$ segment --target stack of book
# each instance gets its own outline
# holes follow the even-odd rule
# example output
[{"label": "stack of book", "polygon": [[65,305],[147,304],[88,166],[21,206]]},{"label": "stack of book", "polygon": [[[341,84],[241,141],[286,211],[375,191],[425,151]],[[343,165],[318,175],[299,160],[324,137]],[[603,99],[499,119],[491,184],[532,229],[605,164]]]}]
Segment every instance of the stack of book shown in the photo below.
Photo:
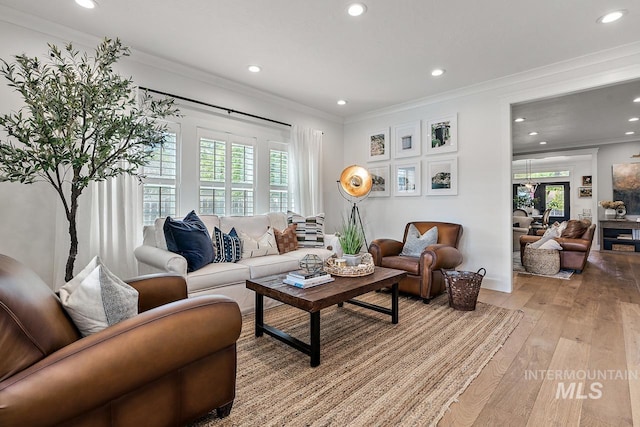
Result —
[{"label": "stack of book", "polygon": [[309,273],[303,270],[297,270],[287,274],[286,278],[282,281],[285,283],[299,288],[307,288],[327,283],[335,280],[331,275],[324,271],[313,273]]},{"label": "stack of book", "polygon": [[632,232],[632,239],[635,240],[640,240],[640,229],[633,229]]}]

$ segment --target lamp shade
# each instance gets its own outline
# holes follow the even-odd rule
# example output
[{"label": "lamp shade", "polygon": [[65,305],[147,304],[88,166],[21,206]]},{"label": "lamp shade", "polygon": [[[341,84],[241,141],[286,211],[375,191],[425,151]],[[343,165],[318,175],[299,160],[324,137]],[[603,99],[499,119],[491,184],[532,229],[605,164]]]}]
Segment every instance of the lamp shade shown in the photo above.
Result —
[{"label": "lamp shade", "polygon": [[339,182],[341,187],[345,192],[347,194],[354,197],[364,197],[371,191],[372,185],[372,178],[369,172],[363,167],[355,165],[351,165],[342,171]]}]

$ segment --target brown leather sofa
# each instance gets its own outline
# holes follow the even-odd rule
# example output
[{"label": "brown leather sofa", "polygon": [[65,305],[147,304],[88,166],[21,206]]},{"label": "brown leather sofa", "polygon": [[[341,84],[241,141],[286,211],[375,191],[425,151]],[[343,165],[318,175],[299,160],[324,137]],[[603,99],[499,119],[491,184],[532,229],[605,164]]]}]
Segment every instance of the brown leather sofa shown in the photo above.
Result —
[{"label": "brown leather sofa", "polygon": [[181,426],[216,409],[220,417],[229,415],[235,395],[236,367],[236,344],[241,328],[241,316],[237,303],[225,297],[207,296],[188,299],[183,277],[159,275],[142,278],[128,282],[139,291],[139,315],[83,339],[68,317],[55,293],[34,273],[7,256],[0,255],[0,427],[23,426]]},{"label": "brown leather sofa", "polygon": [[[590,224],[586,229],[583,234],[577,237],[558,237],[554,239],[564,248],[560,251],[560,269],[573,270],[579,274],[585,268],[590,251],[596,227],[596,224]],[[520,236],[520,246],[521,262],[526,245],[541,239],[541,235],[534,236],[530,235]],[[544,234],[544,230],[540,230],[538,234]]]},{"label": "brown leather sofa", "polygon": [[[440,222],[413,222],[406,225],[402,242],[391,239],[376,239],[369,245],[369,251],[373,257],[374,265],[407,271],[408,275],[399,282],[399,291],[420,297],[426,304],[434,297],[445,291],[444,278],[440,270],[454,269],[463,262],[462,255],[457,248],[463,229],[459,224]],[[414,225],[422,234],[434,226],[438,228],[438,243],[427,247],[419,257],[399,256],[406,240],[410,224]]]}]

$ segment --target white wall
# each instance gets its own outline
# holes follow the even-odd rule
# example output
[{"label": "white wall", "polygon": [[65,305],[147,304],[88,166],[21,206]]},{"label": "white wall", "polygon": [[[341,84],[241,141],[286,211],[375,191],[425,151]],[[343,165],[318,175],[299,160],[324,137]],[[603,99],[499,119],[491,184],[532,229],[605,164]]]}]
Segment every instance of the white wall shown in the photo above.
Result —
[{"label": "white wall", "polygon": [[[335,182],[344,167],[352,163],[367,164],[367,133],[386,126],[458,113],[458,155],[459,187],[458,196],[369,198],[360,204],[369,239],[380,237],[400,238],[406,222],[415,219],[443,220],[462,223],[464,227],[461,248],[466,260],[461,268],[473,270],[484,267],[488,270],[483,286],[509,292],[511,288],[511,136],[510,104],[556,95],[640,77],[640,44],[634,44],[502,79],[350,118],[344,128],[338,119],[258,91],[215,79],[208,75],[135,52],[132,58],[122,62],[122,74],[129,74],[141,85],[324,131],[323,182],[323,197],[329,231],[339,223],[339,216],[350,207],[338,194]],[[53,251],[66,250],[66,231],[61,229],[56,240],[54,229],[54,212],[58,203],[51,191],[45,187],[0,183],[0,251],[24,261],[49,283],[54,282]],[[77,46],[92,49],[98,43],[95,39],[30,17],[6,15],[4,8],[0,23],[0,57],[5,59],[16,53],[44,54],[47,42],[62,43],[73,39]],[[0,85],[0,111],[19,108],[18,98],[4,85]],[[420,157],[424,171],[427,158],[423,153]],[[604,191],[606,182],[597,183],[599,190]]]},{"label": "white wall", "polygon": [[[204,73],[184,68],[178,65],[134,51],[131,57],[123,59],[118,65],[118,71],[124,76],[132,76],[135,84],[270,118],[287,123],[323,130],[323,157],[322,161],[324,210],[327,214],[327,227],[334,228],[339,223],[341,199],[336,190],[335,183],[343,166],[343,127],[341,119],[280,98],[218,79]],[[61,280],[64,265],[56,266],[55,253],[62,253],[65,260],[68,249],[68,235],[63,223],[60,204],[53,191],[44,184],[26,185],[0,182],[0,253],[11,256],[25,263],[52,286]],[[73,40],[75,47],[92,52],[99,40],[31,17],[4,14],[0,19],[0,57],[12,63],[13,55],[25,53],[32,56],[44,55],[50,42],[60,45]],[[197,175],[192,167],[187,167],[181,180],[183,192],[180,209],[182,214],[189,209],[189,204],[196,208]],[[22,107],[21,99],[2,81],[0,85],[0,112],[4,113]],[[195,129],[191,126],[196,118],[190,117],[183,125],[183,156],[192,156],[196,151]],[[83,259],[88,260],[92,254],[82,253],[82,236],[76,269],[82,266]],[[276,126],[269,131],[273,134],[287,135],[289,129]],[[88,215],[89,211],[79,211],[79,216]],[[217,120],[228,124],[229,118]]]},{"label": "white wall", "polygon": [[[512,243],[511,132],[510,104],[542,98],[640,77],[640,45],[636,44],[590,56],[584,57],[499,80],[351,118],[345,124],[345,164],[367,164],[367,133],[384,127],[417,120],[426,120],[457,112],[458,120],[458,196],[391,197],[366,200],[361,206],[369,238],[386,237],[401,239],[405,224],[412,220],[437,220],[461,223],[464,229],[460,248],[465,258],[462,269],[475,270],[483,266],[488,271],[482,287],[510,292],[512,281]],[[422,163],[423,174],[422,189],[426,188],[425,171],[426,157],[423,144],[423,153],[419,158]],[[576,165],[576,173],[587,169],[587,165]],[[382,162],[368,164],[375,167]]]},{"label": "white wall", "polygon": [[[613,200],[612,167],[613,164],[629,163],[636,163],[640,162],[640,158],[634,158],[631,156],[640,154],[640,141],[608,145],[601,147],[598,153],[598,182],[596,183],[599,195],[598,200]],[[598,211],[600,219],[604,216],[603,208],[599,208]],[[627,215],[627,218],[634,220],[639,217],[640,215]]]}]

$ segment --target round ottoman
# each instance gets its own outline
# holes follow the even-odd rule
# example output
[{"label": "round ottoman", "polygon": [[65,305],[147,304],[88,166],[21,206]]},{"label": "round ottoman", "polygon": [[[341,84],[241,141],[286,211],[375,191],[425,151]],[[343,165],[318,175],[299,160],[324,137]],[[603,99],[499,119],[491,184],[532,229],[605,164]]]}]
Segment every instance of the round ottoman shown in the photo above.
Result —
[{"label": "round ottoman", "polygon": [[554,275],[558,273],[560,269],[560,254],[558,250],[552,249],[537,249],[527,246],[524,251],[523,258],[523,266],[527,272],[545,275]]}]

